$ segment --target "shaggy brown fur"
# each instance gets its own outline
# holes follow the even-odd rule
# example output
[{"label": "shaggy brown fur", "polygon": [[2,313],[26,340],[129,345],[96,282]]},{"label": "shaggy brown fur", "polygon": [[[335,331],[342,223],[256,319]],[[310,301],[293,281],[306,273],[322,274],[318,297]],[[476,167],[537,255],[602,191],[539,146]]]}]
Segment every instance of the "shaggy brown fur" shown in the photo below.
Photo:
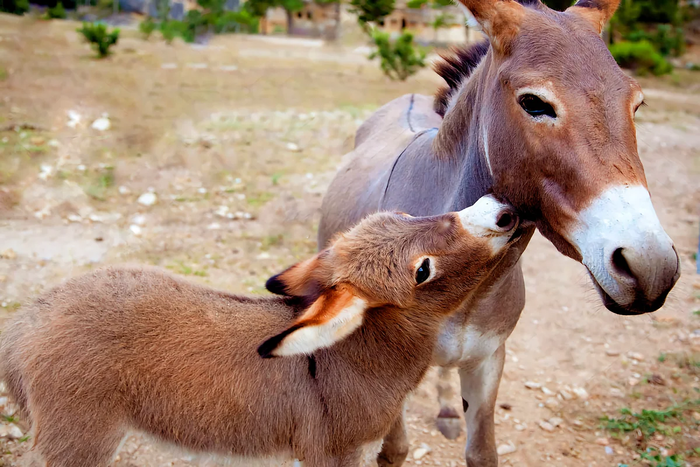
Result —
[{"label": "shaggy brown fur", "polygon": [[438,89],[435,96],[434,107],[435,112],[444,117],[448,107],[450,98],[457,93],[464,80],[468,78],[481,61],[488,51],[490,45],[488,40],[472,44],[453,47],[447,51],[440,53],[441,60],[435,63],[434,67],[434,71],[446,81],[447,85]]},{"label": "shaggy brown fur", "polygon": [[[92,467],[108,465],[126,431],[133,428],[192,450],[249,456],[291,455],[306,461],[309,466],[357,466],[360,446],[385,435],[400,413],[405,396],[418,385],[430,363],[439,327],[444,317],[460,304],[499,261],[500,251],[493,251],[488,237],[478,238],[467,233],[455,213],[420,219],[391,214],[375,214],[338,239],[329,249],[271,279],[269,288],[299,297],[246,298],[192,284],[155,269],[109,267],[71,280],[43,295],[12,322],[0,341],[0,377],[33,427],[35,447],[50,467]],[[308,355],[263,360],[289,335],[306,326],[323,325],[356,296],[367,301],[361,326],[346,338]],[[415,285],[416,259],[433,254],[437,273],[433,280]],[[512,235],[495,225],[490,235]],[[306,311],[303,303],[315,302]]]}]

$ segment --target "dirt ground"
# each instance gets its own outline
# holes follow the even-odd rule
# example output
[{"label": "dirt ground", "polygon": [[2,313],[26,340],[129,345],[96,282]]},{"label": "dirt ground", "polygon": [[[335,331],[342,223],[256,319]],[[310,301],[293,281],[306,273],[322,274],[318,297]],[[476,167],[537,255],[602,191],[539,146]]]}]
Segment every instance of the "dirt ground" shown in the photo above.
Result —
[{"label": "dirt ground", "polygon": [[[157,37],[145,42],[135,31],[125,30],[112,58],[96,60],[74,31],[75,24],[0,16],[0,325],[42,291],[68,277],[105,264],[132,263],[159,265],[198,282],[239,293],[262,294],[266,278],[314,252],[321,198],[344,153],[351,149],[355,128],[378,106],[408,92],[432,93],[440,81],[427,69],[405,83],[388,82],[360,51],[316,43],[248,37],[216,37],[208,46],[166,45]],[[605,311],[580,265],[562,256],[543,237],[535,236],[524,257],[528,298],[523,316],[508,344],[508,357],[499,397],[497,437],[503,466],[610,466],[646,463],[661,466],[700,465],[700,433],[700,276],[694,273],[700,210],[700,73],[681,73],[663,80],[643,80],[649,106],[641,109],[638,120],[639,147],[657,212],[682,257],[683,276],[662,310],[652,315],[625,318]],[[410,400],[408,415],[412,448],[407,465],[461,465],[465,434],[450,442],[435,430],[436,400],[434,370]],[[126,440],[116,466],[177,466],[216,465],[227,461],[187,454],[136,435]],[[32,443],[29,435],[7,435],[16,419],[6,398],[0,393],[4,421],[0,425],[0,466],[16,466]],[[631,425],[601,417],[620,418],[625,406],[640,416],[626,415]],[[92,128],[95,121],[110,124],[106,131]]]}]

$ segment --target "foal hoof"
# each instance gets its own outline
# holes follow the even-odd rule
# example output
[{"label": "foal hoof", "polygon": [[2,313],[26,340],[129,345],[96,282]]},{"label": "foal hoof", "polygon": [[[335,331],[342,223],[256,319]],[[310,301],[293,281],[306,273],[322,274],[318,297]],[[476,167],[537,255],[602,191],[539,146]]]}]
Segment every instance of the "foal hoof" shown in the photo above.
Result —
[{"label": "foal hoof", "polygon": [[461,433],[462,427],[462,423],[461,419],[455,410],[450,407],[442,407],[436,421],[436,425],[438,429],[445,438],[452,440],[458,438]]}]

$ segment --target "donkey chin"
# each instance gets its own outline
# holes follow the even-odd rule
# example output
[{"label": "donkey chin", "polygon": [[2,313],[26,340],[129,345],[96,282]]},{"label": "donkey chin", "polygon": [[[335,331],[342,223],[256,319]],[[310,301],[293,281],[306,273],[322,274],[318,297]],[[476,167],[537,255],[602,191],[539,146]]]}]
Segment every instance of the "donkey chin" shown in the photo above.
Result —
[{"label": "donkey chin", "polygon": [[636,315],[655,311],[663,305],[668,294],[680,276],[680,261],[672,241],[663,229],[654,209],[647,189],[642,186],[620,186],[607,189],[585,209],[579,212],[578,224],[570,236],[570,241],[578,250],[595,286],[607,309],[621,315]]}]

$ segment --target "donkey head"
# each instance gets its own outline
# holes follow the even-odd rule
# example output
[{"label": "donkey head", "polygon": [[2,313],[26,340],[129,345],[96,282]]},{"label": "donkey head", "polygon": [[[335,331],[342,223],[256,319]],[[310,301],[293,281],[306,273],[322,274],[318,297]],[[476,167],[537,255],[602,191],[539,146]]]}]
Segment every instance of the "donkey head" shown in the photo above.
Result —
[{"label": "donkey head", "polygon": [[[634,117],[644,98],[640,86],[619,68],[600,37],[603,26],[616,10],[619,0],[582,0],[564,12],[553,11],[535,0],[459,0],[489,38],[491,46],[472,77],[480,83],[481,103],[474,117],[478,120],[478,136],[486,169],[491,174],[493,192],[507,200],[525,217],[535,221],[539,230],[564,254],[585,265],[607,308],[619,314],[638,314],[658,309],[679,277],[679,260],[672,242],[661,226],[650,199],[643,167],[638,155]],[[459,100],[452,100],[449,113],[459,106]]]},{"label": "donkey head", "polygon": [[258,350],[263,357],[308,354],[342,340],[362,325],[365,314],[372,312],[409,314],[412,322],[436,319],[456,309],[488,274],[502,257],[508,245],[517,239],[518,220],[511,208],[488,196],[463,211],[431,217],[417,218],[403,214],[385,213],[374,214],[334,240],[329,248],[271,278],[266,285],[271,292],[305,299],[311,304],[289,328],[262,344]]}]

